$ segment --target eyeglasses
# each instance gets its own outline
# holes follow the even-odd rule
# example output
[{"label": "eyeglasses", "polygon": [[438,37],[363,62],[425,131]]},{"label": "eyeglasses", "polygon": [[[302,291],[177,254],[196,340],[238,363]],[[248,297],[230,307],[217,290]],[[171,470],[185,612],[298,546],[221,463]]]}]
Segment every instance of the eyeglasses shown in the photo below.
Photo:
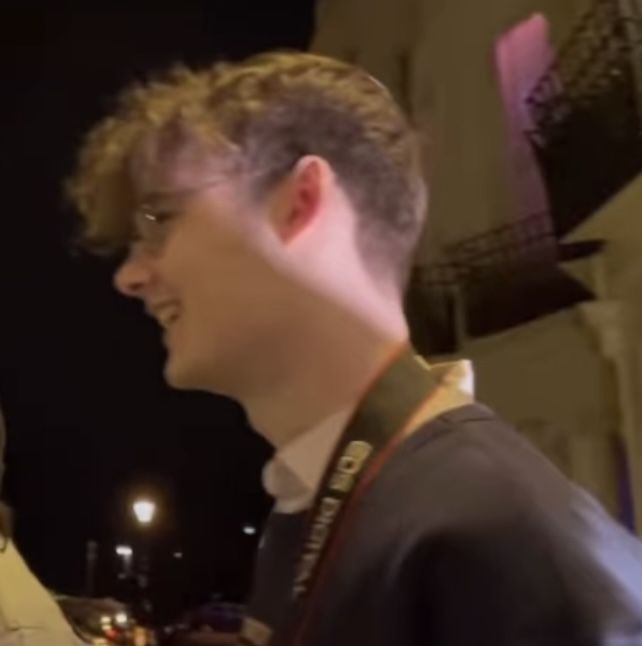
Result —
[{"label": "eyeglasses", "polygon": [[131,243],[136,243],[143,246],[147,249],[157,251],[163,246],[167,236],[169,223],[179,215],[179,210],[158,209],[149,204],[143,204],[133,213],[133,220],[134,232]]},{"label": "eyeglasses", "polygon": [[200,192],[215,185],[220,184],[222,180],[218,179],[195,187],[169,192],[159,192],[153,199],[158,202],[157,206],[151,201],[144,202],[134,211],[132,219],[134,232],[131,243],[141,245],[148,251],[157,252],[163,247],[170,229],[170,224],[178,218],[185,210],[185,202]]}]

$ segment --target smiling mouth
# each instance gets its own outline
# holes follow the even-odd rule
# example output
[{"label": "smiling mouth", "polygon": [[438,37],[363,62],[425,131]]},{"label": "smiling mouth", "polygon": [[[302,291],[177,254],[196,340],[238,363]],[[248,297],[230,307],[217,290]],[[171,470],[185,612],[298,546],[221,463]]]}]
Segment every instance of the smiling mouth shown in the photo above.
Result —
[{"label": "smiling mouth", "polygon": [[167,329],[173,325],[177,321],[179,317],[178,313],[168,313],[170,314],[165,314],[158,319],[159,323],[163,329]]},{"label": "smiling mouth", "polygon": [[162,307],[154,309],[152,315],[163,329],[166,330],[172,326],[179,319],[179,311],[175,305]]}]

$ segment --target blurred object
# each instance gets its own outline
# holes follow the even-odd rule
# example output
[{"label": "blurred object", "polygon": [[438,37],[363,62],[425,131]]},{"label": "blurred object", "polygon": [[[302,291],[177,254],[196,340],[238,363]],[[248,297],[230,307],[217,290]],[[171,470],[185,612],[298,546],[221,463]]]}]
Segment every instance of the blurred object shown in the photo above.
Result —
[{"label": "blurred object", "polygon": [[245,612],[244,606],[238,604],[215,601],[201,606],[185,614],[179,623],[165,630],[166,637],[161,643],[168,646],[196,646],[236,644]]},{"label": "blurred object", "polygon": [[227,634],[231,633],[236,634],[240,631],[242,621],[245,614],[245,610],[244,606],[238,604],[222,602],[212,602],[187,613],[185,623],[196,629],[203,628],[209,628],[216,632]]},{"label": "blurred object", "polygon": [[[18,551],[11,537],[11,514],[9,508],[2,504],[0,508],[0,643],[20,644],[20,646],[41,646],[46,643],[55,646],[77,646],[80,642],[53,599],[51,594],[45,589],[29,568]],[[4,420],[0,409],[0,489],[1,489],[4,458],[5,436]]]},{"label": "blurred object", "polygon": [[94,595],[95,587],[95,576],[98,553],[98,545],[96,541],[92,540],[88,540],[86,544],[86,593],[88,597],[92,597]]},{"label": "blurred object", "polygon": [[[58,596],[56,600],[67,619],[82,638],[89,643],[130,646],[135,643],[135,633],[138,628],[135,624],[130,612],[126,605],[112,599],[99,599],[65,596]],[[151,643],[146,640],[145,645]]]},{"label": "blurred object", "polygon": [[246,524],[243,528],[243,533],[248,536],[253,536],[257,534],[257,529],[254,525],[248,524]]},{"label": "blurred object", "polygon": [[0,502],[0,548],[2,548],[7,540],[11,538],[13,534],[13,512],[10,507],[1,501]]},{"label": "blurred object", "polygon": [[136,626],[133,630],[133,640],[131,643],[135,646],[156,646],[157,642],[153,632],[149,629],[142,626]]},{"label": "blurred object", "polygon": [[75,634],[52,597],[32,573],[17,550],[13,541],[8,539],[0,552],[0,643],[4,644],[8,636],[9,643],[24,646],[48,644],[59,646],[76,646],[81,643],[79,637]]},{"label": "blurred object", "polygon": [[184,632],[176,632],[168,643],[167,641],[167,646],[221,646],[238,643],[236,634],[222,633],[206,628],[201,628],[203,629]]},{"label": "blurred object", "polygon": [[131,575],[132,568],[133,550],[130,545],[116,545],[115,551],[117,555],[121,560],[121,570],[119,573],[119,578],[125,579]]}]

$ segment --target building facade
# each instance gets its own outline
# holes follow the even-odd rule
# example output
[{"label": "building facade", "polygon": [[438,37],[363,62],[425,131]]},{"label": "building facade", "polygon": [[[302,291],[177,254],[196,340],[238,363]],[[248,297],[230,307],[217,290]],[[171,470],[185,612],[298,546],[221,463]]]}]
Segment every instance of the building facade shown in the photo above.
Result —
[{"label": "building facade", "polygon": [[642,20],[638,0],[490,0],[482,4],[461,0],[321,0],[313,49],[362,65],[392,90],[417,127],[424,149],[426,175],[431,185],[430,219],[416,258],[415,276],[408,295],[408,311],[417,345],[430,356],[467,355],[476,362],[479,395],[539,445],[565,472],[597,495],[620,520],[642,532],[642,306],[638,306],[642,290],[642,201],[642,101]]}]

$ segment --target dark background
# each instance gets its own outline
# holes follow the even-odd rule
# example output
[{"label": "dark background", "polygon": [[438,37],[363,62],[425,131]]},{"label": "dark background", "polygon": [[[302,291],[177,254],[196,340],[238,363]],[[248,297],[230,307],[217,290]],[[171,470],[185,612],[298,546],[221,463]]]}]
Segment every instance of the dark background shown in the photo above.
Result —
[{"label": "dark background", "polygon": [[[161,604],[171,608],[193,605],[215,592],[235,601],[246,594],[256,539],[241,533],[246,522],[260,525],[270,504],[260,487],[260,470],[270,450],[248,427],[242,411],[233,403],[210,396],[170,392],[161,381],[162,351],[154,324],[145,320],[140,307],[119,297],[111,288],[111,263],[71,254],[69,242],[75,221],[61,195],[61,182],[73,166],[74,154],[84,131],[110,109],[111,98],[123,84],[178,60],[198,65],[220,58],[235,58],[277,47],[306,48],[313,30],[313,0],[283,2],[209,1],[171,10],[133,8],[105,10],[75,9],[0,10],[2,142],[2,208],[0,245],[0,397],[10,431],[3,495],[15,509],[17,542],[31,566],[49,588],[71,593],[83,592],[85,543],[92,538],[99,544],[98,593],[114,593],[115,542],[138,539],[128,505],[136,492],[152,492],[160,504],[159,520],[148,532]],[[170,558],[177,548],[185,553],[181,562]]]}]

